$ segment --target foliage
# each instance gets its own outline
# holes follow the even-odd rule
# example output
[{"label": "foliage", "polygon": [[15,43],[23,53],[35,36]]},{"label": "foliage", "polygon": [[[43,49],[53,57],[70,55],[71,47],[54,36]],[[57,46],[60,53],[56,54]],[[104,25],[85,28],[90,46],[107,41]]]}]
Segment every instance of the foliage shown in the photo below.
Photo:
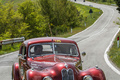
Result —
[{"label": "foliage", "polygon": [[[81,26],[80,27],[76,27],[72,29],[72,34],[70,30],[71,30],[70,28],[69,32],[67,32],[55,35],[58,37],[66,37],[66,38],[71,36],[75,34],[84,30],[93,24],[100,16],[103,12],[102,11],[102,10],[92,7],[83,5],[82,4],[78,4],[74,3],[74,5],[77,9],[78,11],[81,15],[82,19],[80,20]],[[92,17],[92,19],[89,12],[90,8],[91,9],[93,10]],[[86,27],[85,25],[86,22]]]},{"label": "foliage", "polygon": [[120,32],[119,32],[115,39],[113,44],[109,52],[108,53],[110,59],[119,69],[120,67],[120,59],[119,61],[120,57],[120,46],[118,49],[117,44],[117,37],[120,36]]},{"label": "foliage", "polygon": [[115,0],[116,3],[118,7],[117,9],[119,12],[120,14],[120,0]]},{"label": "foliage", "polygon": [[[43,12],[43,10],[41,7],[40,1],[35,1],[27,0],[20,4],[19,5],[17,10],[14,9],[13,4],[15,3],[10,3],[4,4],[4,5],[0,3],[0,40],[13,37],[19,37],[23,36],[28,39],[29,38],[47,36],[45,35],[49,36],[51,35],[50,30],[51,30],[53,35],[63,37],[67,37],[77,33],[85,29],[93,23],[102,13],[102,11],[95,8],[90,8],[94,10],[93,17],[94,18],[91,18],[89,12],[88,14],[90,7],[88,6],[84,6],[82,5],[69,2],[67,0],[42,0],[44,1],[42,2],[46,1],[47,6],[46,9],[49,12]],[[3,54],[11,52],[19,49],[20,44],[14,44],[13,46],[9,45],[3,45],[3,49],[1,51],[0,49],[0,54]],[[20,2],[24,0],[14,0],[15,1],[18,3],[17,1],[19,1]],[[72,26],[73,30],[72,34],[70,31]],[[86,24],[88,25],[84,26],[84,22],[88,23]],[[51,5],[48,6],[48,4],[48,3]],[[4,0],[6,1],[8,0]],[[51,2],[52,1],[54,2]],[[51,14],[48,14],[49,13]]]},{"label": "foliage", "polygon": [[[53,24],[51,25],[50,26],[50,27],[52,31],[53,35],[54,35],[58,34],[55,32],[61,33],[64,32],[68,31],[69,28],[74,27],[72,28],[80,26],[80,22],[79,22],[81,17],[82,16],[78,15],[78,11],[77,8],[72,4],[74,3],[69,2],[66,0],[38,0],[38,4],[41,8],[41,12],[47,19],[48,17],[48,22],[49,20],[48,24]],[[56,30],[59,29],[59,32],[58,31],[54,31]],[[64,29],[63,27],[64,25]]]},{"label": "foliage", "polygon": [[47,29],[46,27],[48,27],[46,22],[48,21],[40,14],[40,9],[37,5],[36,7],[36,3],[31,1],[32,0],[27,0],[29,1],[26,1],[19,5],[18,12],[22,15],[23,19],[23,22],[27,23],[29,26],[27,29],[29,32],[29,36],[28,34],[29,38],[44,36],[46,35],[46,30],[47,32],[46,28]]},{"label": "foliage", "polygon": [[6,5],[2,5],[1,3],[0,8],[1,6],[0,10],[0,14],[1,12],[0,17],[0,33],[2,37],[7,38],[13,38],[21,36],[23,36],[23,34],[27,34],[27,30],[25,33],[26,28],[28,27],[26,23],[24,23],[21,21],[22,19],[20,15],[16,13],[13,9],[12,3],[7,3]]}]

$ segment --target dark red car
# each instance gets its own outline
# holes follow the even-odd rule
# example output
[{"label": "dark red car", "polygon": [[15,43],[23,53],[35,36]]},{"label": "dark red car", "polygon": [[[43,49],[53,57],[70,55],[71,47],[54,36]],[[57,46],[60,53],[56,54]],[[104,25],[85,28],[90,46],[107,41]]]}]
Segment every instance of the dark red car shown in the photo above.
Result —
[{"label": "dark red car", "polygon": [[24,41],[20,48],[19,55],[19,63],[14,63],[12,69],[12,79],[15,80],[106,80],[103,71],[97,67],[91,68],[87,70],[83,71],[82,70],[82,64],[79,49],[75,41],[66,38],[50,37],[44,37],[42,38],[37,38],[31,39]]}]

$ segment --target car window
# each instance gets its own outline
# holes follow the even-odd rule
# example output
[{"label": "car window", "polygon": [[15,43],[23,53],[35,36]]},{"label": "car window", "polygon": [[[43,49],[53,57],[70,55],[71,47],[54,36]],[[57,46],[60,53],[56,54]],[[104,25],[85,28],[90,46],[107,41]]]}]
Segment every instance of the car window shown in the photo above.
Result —
[{"label": "car window", "polygon": [[70,44],[72,43],[68,44],[70,43],[55,43],[55,53],[61,55],[66,55],[77,56],[78,55],[78,51],[76,45],[74,44]]},{"label": "car window", "polygon": [[54,54],[53,53],[52,43],[43,43],[45,44],[41,43],[43,44],[34,44],[30,45],[29,52],[29,56],[32,57],[41,56],[50,54]]},{"label": "car window", "polygon": [[78,56],[78,51],[76,45],[71,43],[37,43],[39,44],[34,44],[30,45],[29,49],[29,53],[28,56],[31,57],[36,57],[45,55],[49,55],[53,54],[62,55],[77,56]]},{"label": "car window", "polygon": [[24,46],[22,46],[21,51],[21,52],[23,59],[26,55],[26,47]]}]

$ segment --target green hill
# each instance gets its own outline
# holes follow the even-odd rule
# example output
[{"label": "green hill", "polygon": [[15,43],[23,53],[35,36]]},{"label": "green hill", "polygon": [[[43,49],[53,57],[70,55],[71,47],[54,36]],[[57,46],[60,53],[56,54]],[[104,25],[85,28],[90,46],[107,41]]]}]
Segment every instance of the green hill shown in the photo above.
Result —
[{"label": "green hill", "polygon": [[[61,11],[59,14],[60,16],[59,17],[54,15],[52,15],[52,19],[48,19],[48,17],[46,17],[50,15],[44,16],[41,12],[41,8],[39,7],[35,7],[34,4],[35,3],[29,2],[29,6],[28,3],[26,0],[0,0],[1,3],[3,3],[2,7],[0,9],[1,13],[0,18],[0,24],[3,26],[0,26],[1,33],[0,34],[0,40],[2,40],[19,37],[23,36],[28,39],[34,37],[51,36],[50,31],[48,27],[52,26],[51,27],[51,32],[54,33],[52,36],[63,37],[68,37],[77,33],[84,30],[85,29],[94,23],[99,17],[102,13],[102,11],[101,10],[90,6],[86,6],[79,4],[74,3],[70,3],[68,4],[70,5],[65,8],[70,11],[68,11],[64,10],[63,6],[61,7],[63,8],[62,11],[58,9],[62,9],[60,8],[59,7],[63,4],[58,3],[56,3],[60,5],[54,10],[58,10],[56,11],[52,11],[51,14],[53,13],[56,14],[57,11]],[[14,44],[14,46],[8,45],[3,46],[2,49],[1,51],[0,49],[0,55],[8,53],[19,49],[20,48],[15,46],[18,44]],[[59,20],[59,22],[57,23],[61,22],[62,24],[57,25],[54,21],[58,21]],[[92,15],[90,15],[89,10],[92,9],[93,11]],[[64,13],[62,12],[67,13],[66,16],[62,15],[60,15],[60,13]],[[3,5],[8,2],[12,2],[15,4],[9,4]],[[22,16],[25,14],[23,14],[25,11],[26,16]],[[48,21],[51,21],[50,23],[48,26]],[[17,6],[19,3],[20,5],[19,7]],[[43,0],[42,4],[45,1]],[[64,20],[64,22],[61,21]],[[58,0],[53,0],[56,1]],[[14,5],[14,10],[13,8]],[[72,27],[72,32],[71,30]],[[22,3],[23,1],[24,3]],[[22,4],[20,4],[21,2]],[[55,2],[54,4],[56,4]],[[51,7],[53,7],[52,5]],[[53,21],[51,20],[55,20]],[[56,28],[57,26],[57,30]],[[59,30],[59,34],[58,32]],[[67,18],[64,18],[65,17]],[[10,46],[12,47],[9,47]]]}]

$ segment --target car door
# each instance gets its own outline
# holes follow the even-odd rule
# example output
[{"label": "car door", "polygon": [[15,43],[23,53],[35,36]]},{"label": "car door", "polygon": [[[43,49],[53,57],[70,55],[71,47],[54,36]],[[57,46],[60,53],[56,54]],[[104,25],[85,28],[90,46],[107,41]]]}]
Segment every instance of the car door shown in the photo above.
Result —
[{"label": "car door", "polygon": [[21,75],[23,75],[25,70],[26,62],[26,47],[24,46],[22,46],[20,50],[19,59],[19,63]]}]

